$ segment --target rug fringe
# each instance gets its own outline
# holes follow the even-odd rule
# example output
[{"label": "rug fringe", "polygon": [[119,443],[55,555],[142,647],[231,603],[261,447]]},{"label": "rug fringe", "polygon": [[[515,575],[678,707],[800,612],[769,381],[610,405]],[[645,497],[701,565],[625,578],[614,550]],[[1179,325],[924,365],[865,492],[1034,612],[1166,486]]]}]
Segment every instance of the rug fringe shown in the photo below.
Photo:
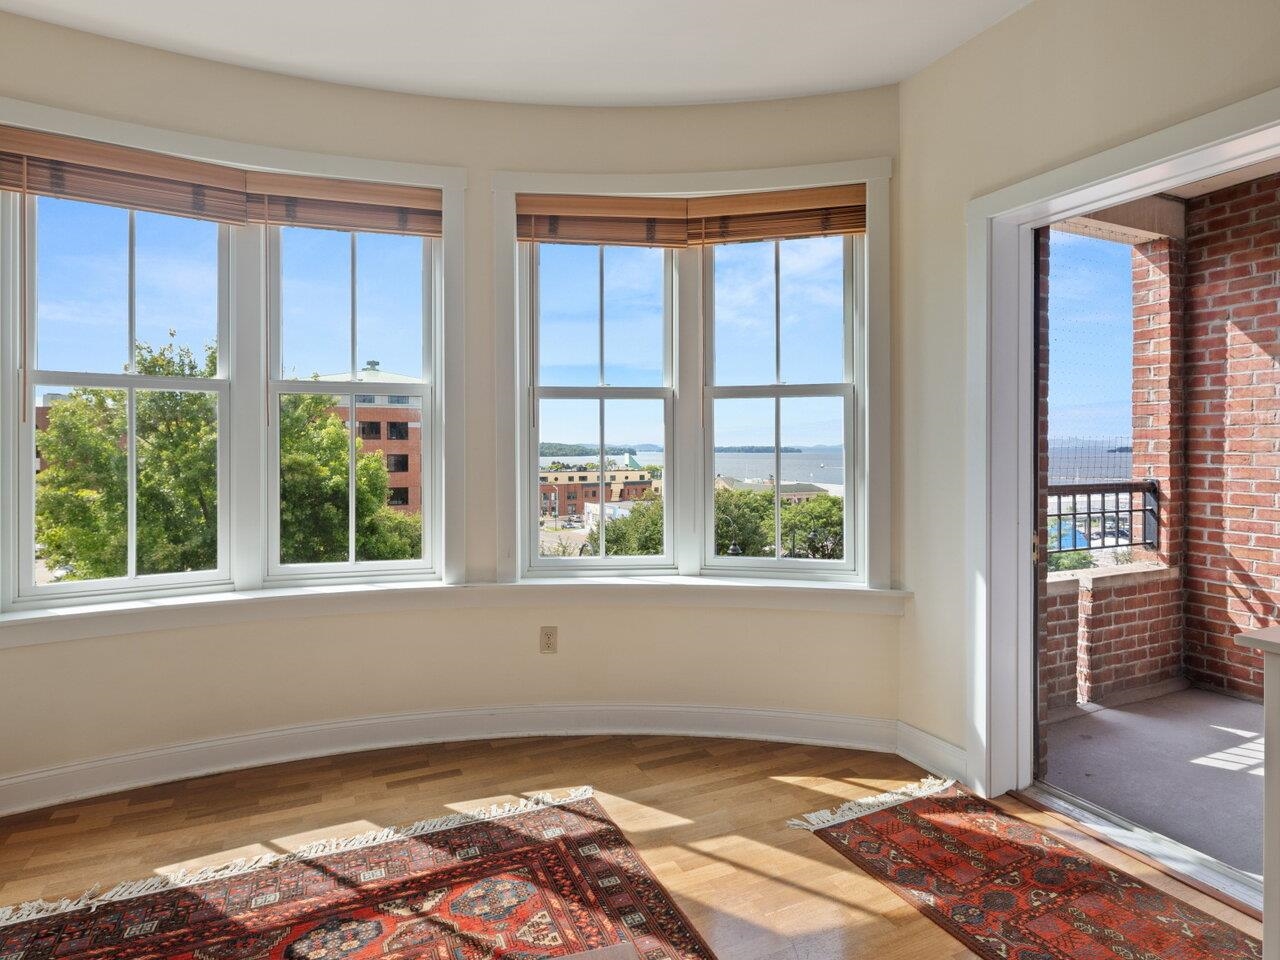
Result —
[{"label": "rug fringe", "polygon": [[930,796],[952,786],[956,780],[930,776],[915,784],[911,784],[884,793],[848,801],[840,806],[806,814],[801,818],[794,818],[787,821],[789,827],[811,831],[815,831],[856,819],[871,813],[886,809],[911,800]]},{"label": "rug fringe", "polygon": [[334,838],[312,842],[291,853],[271,853],[252,858],[242,858],[220,866],[178,872],[120,883],[101,895],[95,885],[75,900],[65,899],[50,902],[38,899],[12,906],[0,907],[0,927],[87,909],[92,911],[105,904],[163,891],[183,888],[253,872],[264,868],[311,860],[324,856],[439,832],[479,821],[488,821],[570,803],[593,797],[592,786],[578,786],[559,798],[545,792],[534,794],[517,802],[498,804],[465,813],[458,813],[418,821],[406,827],[385,828],[346,838]]}]

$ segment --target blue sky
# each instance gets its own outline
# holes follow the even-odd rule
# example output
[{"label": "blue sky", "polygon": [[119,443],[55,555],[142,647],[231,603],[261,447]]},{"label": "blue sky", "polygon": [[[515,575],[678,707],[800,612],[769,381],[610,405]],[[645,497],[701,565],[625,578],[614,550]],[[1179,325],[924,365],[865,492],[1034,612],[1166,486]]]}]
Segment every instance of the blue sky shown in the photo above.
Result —
[{"label": "blue sky", "polygon": [[[785,241],[780,248],[781,291],[774,291],[774,244],[752,243],[721,246],[715,252],[715,363],[717,384],[763,385],[776,381],[775,298],[781,314],[781,380],[792,383],[839,381],[843,374],[843,242],[839,237]],[[539,375],[542,385],[658,386],[662,384],[663,253],[653,248],[606,247],[603,266],[604,368],[600,363],[600,253],[598,247],[543,244],[540,248],[539,281],[540,340]],[[841,404],[827,399],[795,399],[783,404],[783,445],[840,444],[843,431]],[[718,401],[716,407],[716,445],[772,445],[775,436],[772,401]],[[606,444],[663,443],[662,405],[655,401],[610,401],[605,409]],[[540,415],[540,436],[543,441],[596,444],[599,437],[599,406],[592,401],[544,401]]]},{"label": "blue sky", "polygon": [[[128,361],[128,212],[120,208],[40,197],[37,212],[37,367],[46,370],[119,373]],[[172,329],[178,342],[199,351],[216,339],[218,291],[217,225],[210,222],[140,212],[136,216],[137,339],[155,345],[166,341]],[[287,228],[282,231],[282,362],[287,374],[300,377],[345,372],[350,366],[351,252],[349,234],[333,231]],[[379,360],[383,369],[414,378],[422,375],[422,239],[361,233],[357,238],[357,363]]]},{"label": "blue sky", "polygon": [[[838,381],[842,376],[843,242],[839,237],[784,241],[780,248],[781,290],[774,291],[773,243],[730,244],[716,249],[715,368],[719,384],[758,384],[775,382],[775,295],[780,309],[782,381],[794,383]],[[663,362],[663,251],[649,248],[610,247],[603,254],[604,368],[600,367],[598,247],[547,244],[541,247],[540,302],[542,323],[540,378],[547,385],[660,386]],[[41,197],[38,202],[38,367],[47,370],[121,373],[128,360],[128,213],[119,208]],[[139,212],[136,219],[137,339],[156,344],[175,329],[178,342],[198,351],[217,337],[217,225],[206,222]],[[282,366],[287,377],[346,372],[350,365],[351,247],[348,233],[285,227],[281,238]],[[422,239],[361,233],[356,240],[357,367],[376,359],[384,372],[421,377]],[[839,444],[843,435],[840,404],[828,399],[794,399],[782,405],[784,445]],[[717,445],[772,445],[774,428],[771,402],[720,401],[715,412]],[[605,438],[608,444],[663,443],[664,427],[660,401],[611,401],[606,405]],[[543,405],[542,440],[595,444],[599,435],[599,407],[593,403],[558,401]]]},{"label": "blue sky", "polygon": [[[37,365],[40,369],[106,373],[122,373],[128,360],[128,213],[123,209],[41,197],[37,214]],[[136,219],[137,340],[158,344],[168,339],[169,329],[176,330],[177,341],[198,351],[217,337],[217,226],[211,223],[139,212]]]},{"label": "blue sky", "polygon": [[1050,276],[1049,289],[1050,333],[1049,435],[1051,439],[1102,437],[1131,439],[1132,339],[1131,247],[1127,244],[1053,231],[1050,236]]}]

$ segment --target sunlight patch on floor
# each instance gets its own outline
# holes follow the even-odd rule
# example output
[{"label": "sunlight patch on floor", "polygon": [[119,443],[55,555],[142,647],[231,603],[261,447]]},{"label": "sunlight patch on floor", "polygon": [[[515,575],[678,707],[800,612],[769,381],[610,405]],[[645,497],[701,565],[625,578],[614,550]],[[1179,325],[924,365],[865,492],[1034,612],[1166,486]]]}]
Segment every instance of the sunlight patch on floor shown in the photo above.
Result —
[{"label": "sunlight patch on floor", "polygon": [[[1263,775],[1264,751],[1264,738],[1258,737],[1244,743],[1200,757],[1192,759],[1191,763],[1206,766],[1210,766],[1234,772],[1245,772],[1259,776]],[[1255,736],[1241,731],[1230,731],[1243,736]]]}]

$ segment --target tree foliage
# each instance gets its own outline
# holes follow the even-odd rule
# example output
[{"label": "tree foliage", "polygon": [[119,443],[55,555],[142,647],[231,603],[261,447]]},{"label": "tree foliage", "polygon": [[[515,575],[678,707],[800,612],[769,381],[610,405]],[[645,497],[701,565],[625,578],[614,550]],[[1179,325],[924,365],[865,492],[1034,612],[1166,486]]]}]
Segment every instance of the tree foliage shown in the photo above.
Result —
[{"label": "tree foliage", "polygon": [[[65,579],[89,579],[124,576],[128,569],[128,393],[120,389],[77,388],[49,407],[47,427],[40,431],[38,444],[43,465],[36,484],[36,538],[47,566],[65,568]],[[217,399],[212,392],[139,390],[135,391],[137,573],[145,575],[213,568],[217,561]],[[156,376],[207,377],[216,373],[216,355],[211,347],[201,356],[170,341],[158,349],[138,343],[138,372]]]},{"label": "tree foliage", "polygon": [[[282,563],[342,562],[347,560],[349,504],[349,452],[347,425],[333,412],[339,399],[324,394],[288,394],[282,398],[280,412],[280,555]],[[378,452],[361,453],[362,442],[356,438],[355,503],[356,560],[407,559],[421,557],[421,523],[419,515],[401,513],[388,506],[389,478],[384,457]]]},{"label": "tree foliage", "polygon": [[[775,528],[773,495],[770,491],[723,489],[714,491],[716,555],[773,556]],[[820,495],[809,500],[782,504],[782,527],[784,555],[811,559],[841,559],[844,555],[843,532],[843,498],[828,495]],[[605,528],[605,548],[608,555],[656,555],[663,551],[663,510],[661,496],[651,495],[634,503],[628,514],[607,521]],[[586,555],[598,552],[598,533],[593,529],[588,533]]]},{"label": "tree foliage", "polygon": [[843,530],[843,498],[827,495],[820,495],[804,501],[783,504],[781,515],[783,548],[786,556],[816,559],[842,559],[844,555]]},{"label": "tree foliage", "polygon": [[[660,497],[652,494],[634,502],[628,514],[607,521],[605,525],[605,555],[632,556],[659,555],[663,552],[664,531],[663,504]],[[598,528],[592,528],[588,534],[586,551],[587,555],[599,553]]]},{"label": "tree foliage", "polygon": [[1047,561],[1047,568],[1049,572],[1066,571],[1092,568],[1096,566],[1096,562],[1093,556],[1088,551],[1078,550],[1058,553],[1049,553]]},{"label": "tree foliage", "polygon": [[[36,479],[36,540],[46,566],[62,569],[64,579],[92,579],[124,576],[128,570],[128,393],[121,389],[75,388],[48,408],[48,425],[39,432],[38,444],[42,468]],[[135,390],[137,572],[141,575],[211,569],[217,566],[217,396],[212,391]],[[333,411],[336,399],[323,394],[286,395],[280,408],[281,561],[286,562],[346,561],[348,530],[348,437],[346,424]],[[421,557],[421,518],[388,507],[389,476],[380,452],[361,453],[356,440],[356,558],[362,561]],[[175,343],[171,340],[159,348],[138,343],[138,372],[151,376],[212,377],[216,372],[216,351],[211,345],[200,355]]]}]

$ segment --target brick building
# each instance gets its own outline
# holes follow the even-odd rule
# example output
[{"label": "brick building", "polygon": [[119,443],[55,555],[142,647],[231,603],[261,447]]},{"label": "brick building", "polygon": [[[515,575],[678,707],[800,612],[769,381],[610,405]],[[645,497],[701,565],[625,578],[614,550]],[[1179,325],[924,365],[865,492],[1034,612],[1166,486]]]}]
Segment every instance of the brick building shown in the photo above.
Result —
[{"label": "brick building", "polygon": [[[401,512],[418,513],[422,511],[423,463],[422,408],[420,397],[385,392],[355,395],[356,419],[355,431],[362,453],[377,452],[383,455],[389,475],[388,504]],[[379,380],[386,381],[420,382],[380,369],[377,361],[371,361],[362,369],[376,372]],[[320,376],[320,380],[347,381],[347,374]],[[332,412],[345,422],[347,418],[346,408],[334,408]]]},{"label": "brick building", "polygon": [[[580,517],[586,513],[586,504],[599,502],[601,477],[600,470],[573,467],[568,464],[560,464],[565,469],[543,470],[539,473],[540,512],[543,517]],[[652,493],[661,496],[662,481],[629,457],[626,462],[609,461],[604,478],[605,503],[639,500]]]}]

